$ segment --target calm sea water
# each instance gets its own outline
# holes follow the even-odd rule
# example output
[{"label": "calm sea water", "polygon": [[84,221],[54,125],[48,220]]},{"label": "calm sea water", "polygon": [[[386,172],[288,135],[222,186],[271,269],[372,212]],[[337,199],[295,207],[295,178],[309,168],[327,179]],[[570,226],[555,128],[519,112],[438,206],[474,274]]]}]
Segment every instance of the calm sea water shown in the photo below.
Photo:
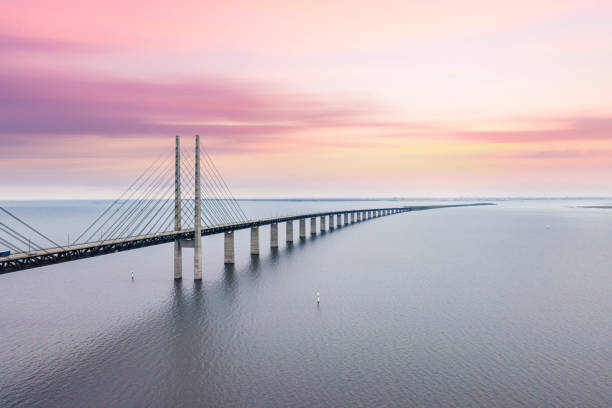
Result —
[{"label": "calm sea water", "polygon": [[[583,203],[552,201],[504,202],[492,207],[443,209],[401,214],[367,221],[284,246],[284,224],[279,227],[279,251],[269,251],[269,228],[261,228],[261,255],[250,257],[248,231],[236,232],[236,267],[226,269],[222,262],[222,237],[204,237],[204,281],[196,285],[192,279],[192,249],[184,250],[184,280],[177,283],[172,279],[172,245],[163,245],[0,276],[0,407],[159,407],[182,406],[245,407],[432,407],[612,407],[612,210],[575,208]],[[100,202],[28,202],[7,204],[19,215],[63,243],[105,207]],[[318,210],[398,203],[331,202],[242,202],[244,209],[253,217]],[[321,292],[321,305],[315,303],[316,291]]]}]

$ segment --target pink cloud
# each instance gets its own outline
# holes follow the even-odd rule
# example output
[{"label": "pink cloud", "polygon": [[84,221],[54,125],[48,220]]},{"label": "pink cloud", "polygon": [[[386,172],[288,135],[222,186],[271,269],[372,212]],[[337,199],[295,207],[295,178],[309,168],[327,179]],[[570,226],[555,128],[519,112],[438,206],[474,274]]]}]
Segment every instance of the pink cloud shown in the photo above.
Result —
[{"label": "pink cloud", "polygon": [[546,142],[600,140],[612,140],[612,117],[569,117],[556,119],[561,123],[558,127],[549,129],[505,131],[492,131],[458,132],[453,135],[471,141],[478,141],[494,143],[537,143]]},{"label": "pink cloud", "polygon": [[221,138],[247,138],[277,134],[300,129],[343,126],[365,120],[373,113],[372,105],[362,101],[336,102],[308,95],[277,92],[264,87],[220,77],[209,77],[196,80],[170,83],[100,79],[81,76],[58,75],[47,72],[0,68],[0,88],[4,91],[0,95],[0,137],[31,135],[97,134],[109,137],[130,136],[155,136],[179,133],[201,133]]},{"label": "pink cloud", "polygon": [[22,53],[26,52],[30,53],[47,52],[82,52],[99,51],[103,47],[45,38],[35,37],[27,37],[4,34],[0,34],[0,53],[8,53],[17,52]]}]

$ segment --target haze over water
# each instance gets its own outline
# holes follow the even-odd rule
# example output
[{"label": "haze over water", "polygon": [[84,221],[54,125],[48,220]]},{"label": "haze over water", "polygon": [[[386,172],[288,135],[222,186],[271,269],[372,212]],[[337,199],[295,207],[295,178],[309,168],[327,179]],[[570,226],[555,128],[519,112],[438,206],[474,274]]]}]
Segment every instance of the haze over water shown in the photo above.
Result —
[{"label": "haze over water", "polygon": [[[269,250],[269,227],[260,228],[261,256],[250,257],[248,231],[236,231],[236,265],[229,269],[222,264],[223,236],[204,237],[204,281],[199,285],[192,280],[192,249],[184,250],[183,281],[172,280],[172,245],[162,245],[0,276],[0,407],[214,406],[233,407],[391,406],[612,407],[612,256],[610,250],[612,210],[578,208],[584,201],[502,201],[495,206],[441,209],[395,215],[363,222],[298,241],[296,222],[294,246],[285,246],[284,225],[279,225],[279,251]],[[74,236],[105,207],[103,202],[14,202],[6,207],[62,243]],[[265,202],[240,202],[252,218],[321,210],[406,205],[402,202]],[[316,291],[321,292],[321,305],[315,303]]]}]

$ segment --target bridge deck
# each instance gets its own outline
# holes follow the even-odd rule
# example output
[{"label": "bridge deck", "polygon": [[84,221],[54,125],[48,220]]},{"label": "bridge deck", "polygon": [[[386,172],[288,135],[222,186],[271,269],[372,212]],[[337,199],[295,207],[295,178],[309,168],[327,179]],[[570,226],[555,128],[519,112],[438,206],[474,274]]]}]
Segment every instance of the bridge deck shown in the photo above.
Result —
[{"label": "bridge deck", "polygon": [[[194,228],[180,231],[170,231],[162,233],[120,238],[111,240],[99,241],[78,244],[14,254],[4,257],[0,257],[0,274],[53,264],[139,248],[182,240],[193,240]],[[205,227],[201,228],[201,235],[203,236],[272,224],[308,218],[367,211],[400,210],[401,212],[453,207],[485,205],[490,205],[490,203],[477,203],[473,204],[434,205],[420,206],[393,207],[358,209],[322,212],[276,217]]]}]

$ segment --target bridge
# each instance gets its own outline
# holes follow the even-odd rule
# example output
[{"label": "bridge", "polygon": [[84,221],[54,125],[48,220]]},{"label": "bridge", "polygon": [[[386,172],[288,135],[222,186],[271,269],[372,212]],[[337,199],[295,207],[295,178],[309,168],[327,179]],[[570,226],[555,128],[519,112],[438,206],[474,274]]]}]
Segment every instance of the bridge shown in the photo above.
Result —
[{"label": "bridge", "polygon": [[[64,247],[48,237],[5,208],[0,207],[0,211],[17,225],[20,229],[5,222],[0,222],[0,245],[5,245],[10,252],[0,252],[0,274],[6,273],[167,243],[174,243],[174,279],[182,279],[182,248],[194,248],[194,280],[202,280],[202,236],[224,233],[224,263],[234,264],[234,230],[250,229],[250,254],[259,255],[259,227],[270,225],[270,244],[272,248],[278,248],[278,224],[285,223],[287,244],[294,243],[293,221],[298,221],[300,239],[306,239],[306,221],[310,219],[310,231],[311,235],[371,219],[406,212],[451,207],[489,205],[488,203],[389,207],[320,212],[258,219],[248,219],[208,154],[200,150],[199,136],[196,135],[194,160],[190,159],[181,149],[180,137],[176,136],[173,164],[168,157],[160,157],[142,173],[119,198],[115,201],[72,242]],[[31,239],[32,234],[48,244],[37,243]],[[173,177],[167,180],[170,173]]]}]

